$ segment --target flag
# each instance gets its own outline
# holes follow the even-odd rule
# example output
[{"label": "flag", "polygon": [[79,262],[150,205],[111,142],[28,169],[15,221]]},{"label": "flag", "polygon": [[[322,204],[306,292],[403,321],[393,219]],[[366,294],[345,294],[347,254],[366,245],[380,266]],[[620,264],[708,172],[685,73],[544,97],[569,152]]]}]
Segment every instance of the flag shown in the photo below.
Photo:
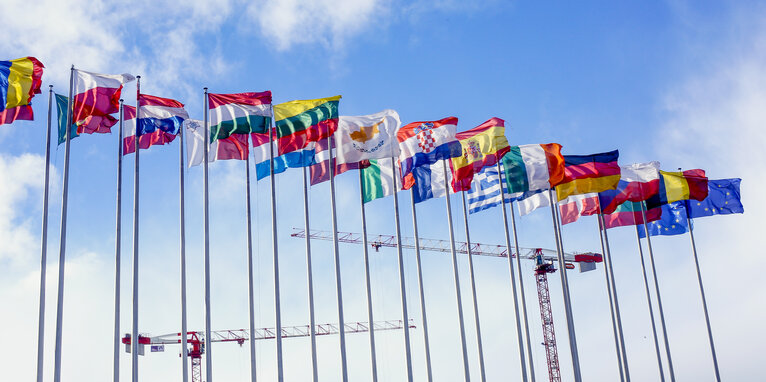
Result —
[{"label": "flag", "polygon": [[33,120],[33,111],[31,105],[31,101],[35,94],[40,94],[41,80],[44,66],[40,61],[33,57],[26,57],[5,61],[0,61],[0,124],[10,124],[17,120]]},{"label": "flag", "polygon": [[[453,175],[449,168],[445,170],[446,164],[438,160],[437,162],[429,165],[416,166],[412,171],[412,175],[414,182],[413,190],[415,203],[419,203],[429,199],[442,197],[447,195],[447,187],[445,184],[445,177],[448,184],[451,184]],[[455,192],[450,189],[451,194]]]},{"label": "flag", "polygon": [[556,186],[558,200],[562,200],[566,198],[570,195],[601,192],[610,189],[616,188],[620,178],[620,167],[617,163],[619,155],[618,149],[610,152],[587,155],[564,155],[564,178],[561,183]]},{"label": "flag", "polygon": [[[498,173],[497,166],[493,167],[484,167],[481,171],[474,175],[471,187],[467,194],[469,214],[471,214],[500,205],[502,201],[503,194],[506,202],[512,202],[521,193],[511,194],[508,191],[504,173]],[[504,192],[501,194],[501,184]]]},{"label": "flag", "polygon": [[[604,225],[606,229],[618,227],[622,226],[639,225],[643,224],[643,218],[641,208],[641,202],[629,202],[624,203],[617,207],[615,211],[609,214],[603,214],[604,221]],[[658,206],[656,207],[647,207],[646,213],[647,222],[652,222],[660,219],[662,214],[662,209]]]},{"label": "flag", "polygon": [[[399,166],[393,163],[393,159],[389,158],[384,158],[380,159],[373,159],[369,160],[369,166],[365,168],[361,169],[363,181],[363,191],[364,203],[380,198],[392,195],[396,191],[402,191],[402,185]],[[394,189],[394,181],[396,181],[396,189]],[[396,171],[396,178],[394,178],[394,171]]]},{"label": "flag", "polygon": [[548,144],[533,144],[517,146],[511,146],[508,153],[502,157],[502,161],[506,182],[511,193],[541,190],[546,190],[562,182],[564,175],[564,159],[561,153],[561,145],[554,143]]},{"label": "flag", "polygon": [[599,194],[595,193],[589,193],[585,194],[571,195],[563,200],[558,202],[558,206],[562,225],[572,223],[578,220],[580,216],[587,216],[594,215],[599,213]]},{"label": "flag", "polygon": [[[129,74],[114,75],[93,73],[74,69],[73,108],[72,122],[78,126],[78,134],[97,132],[101,133],[108,132],[117,121],[114,117],[110,119],[105,116],[119,112],[119,101],[123,84],[133,81],[135,78]],[[90,123],[93,116],[106,118],[94,125],[104,127],[100,129],[92,129],[88,131],[83,130],[85,126],[95,126]],[[105,123],[112,123],[108,127],[101,125]]]},{"label": "flag", "polygon": [[696,201],[688,200],[685,202],[687,213],[690,218],[697,218],[701,217],[725,214],[743,213],[744,209],[740,199],[740,187],[741,179],[737,178],[729,179],[712,180],[708,181],[708,197],[701,201]]},{"label": "flag", "polygon": [[[226,138],[218,139],[209,143],[208,150],[208,164],[218,160],[225,160],[232,159],[243,160],[247,159],[248,153],[248,134],[234,134]],[[189,168],[202,164],[204,155],[204,148],[203,121],[190,119],[186,119],[184,123],[187,138],[186,142],[187,164]]]},{"label": "flag", "polygon": [[550,206],[550,199],[547,190],[537,190],[535,191],[530,191],[526,192],[521,196],[516,199],[519,212],[520,216],[526,215],[539,208],[544,207]]},{"label": "flag", "polygon": [[452,186],[454,191],[467,191],[471,188],[471,184],[474,174],[480,172],[482,168],[489,166],[495,166],[500,158],[508,152],[510,147],[505,136],[504,120],[497,118],[492,118],[477,127],[464,132],[457,133],[456,137],[461,144],[462,155],[451,159],[450,164],[453,174]]},{"label": "flag", "polygon": [[136,148],[136,136],[139,135],[139,147],[144,150],[154,145],[162,145],[172,142],[180,131],[184,120],[189,118],[183,104],[175,100],[148,95],[140,93],[139,100],[138,118],[135,118],[135,108],[124,105],[125,120],[123,124],[123,156],[135,152]]},{"label": "flag", "polygon": [[[683,201],[678,201],[655,208],[661,211],[661,216],[657,221],[652,221],[647,224],[648,230],[651,236],[664,235],[679,235],[688,232],[688,222],[686,212]],[[639,237],[645,238],[646,234],[643,225],[639,225],[638,230]]]},{"label": "flag", "polygon": [[[309,142],[307,146],[301,150],[291,152],[274,157],[274,173],[278,174],[283,172],[290,168],[307,167],[315,163],[315,151],[314,146],[316,142]],[[257,180],[270,176],[270,161],[271,155],[269,145],[269,133],[252,133],[251,138],[255,158],[256,168],[256,176]],[[272,142],[275,154],[278,150],[275,129],[273,129],[275,140]]]},{"label": "flag", "polygon": [[400,152],[398,142],[396,138],[396,131],[401,125],[399,114],[393,110],[388,109],[377,113],[363,116],[340,116],[338,120],[338,127],[334,134],[336,158],[337,164],[354,163],[365,160],[398,157]]},{"label": "flag", "polygon": [[210,115],[210,142],[228,137],[233,134],[267,133],[270,126],[272,96],[270,91],[263,92],[250,92],[230,94],[220,94],[208,93],[208,107]]},{"label": "flag", "polygon": [[627,166],[621,166],[620,171],[620,179],[616,189],[603,191],[598,194],[602,212],[607,214],[612,212],[621,204],[627,201],[639,202],[647,199],[654,195],[658,194],[660,182],[659,171],[659,162],[653,161],[654,162],[632,164]]},{"label": "flag", "polygon": [[462,146],[455,136],[458,119],[453,116],[436,121],[414,122],[404,126],[397,131],[397,138],[399,142],[401,152],[399,158],[401,174],[405,179],[403,189],[410,189],[414,180],[412,173],[414,168],[421,166],[431,165],[441,160],[462,155]]},{"label": "flag", "polygon": [[[327,138],[313,143],[315,153],[314,160],[315,164],[310,165],[310,183],[312,186],[330,180],[330,168],[331,154],[334,159],[338,151],[343,149],[333,146],[332,153],[329,149],[329,143]],[[369,166],[369,160],[363,160],[358,162],[349,162],[343,163],[335,162],[335,168],[333,174],[335,176],[350,170],[360,169]]]},{"label": "flag", "polygon": [[[65,142],[66,138],[67,111],[68,105],[68,97],[59,94],[55,94],[55,100],[57,109],[58,131],[58,144],[61,144]],[[70,127],[70,140],[75,138],[79,135],[77,131],[77,125],[73,123]]]},{"label": "flag", "polygon": [[303,149],[311,142],[315,142],[326,138],[334,133],[338,126],[338,107],[341,95],[332,97],[308,100],[297,100],[279,104],[274,106],[274,114],[278,141],[279,155]]},{"label": "flag", "polygon": [[708,179],[705,174],[705,171],[700,169],[694,169],[681,172],[672,172],[660,171],[661,178],[659,194],[661,204],[671,203],[676,201],[692,199],[700,201],[704,200],[708,195]]}]

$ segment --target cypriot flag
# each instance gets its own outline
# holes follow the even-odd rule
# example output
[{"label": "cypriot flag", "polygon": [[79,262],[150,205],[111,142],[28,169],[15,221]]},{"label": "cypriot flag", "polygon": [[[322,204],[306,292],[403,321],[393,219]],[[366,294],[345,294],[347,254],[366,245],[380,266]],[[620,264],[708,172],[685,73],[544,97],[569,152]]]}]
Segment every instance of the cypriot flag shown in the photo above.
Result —
[{"label": "cypriot flag", "polygon": [[359,162],[363,160],[399,157],[399,146],[395,134],[401,123],[399,115],[396,111],[388,109],[374,114],[361,116],[340,116],[337,130],[334,134],[335,138],[336,164]]}]

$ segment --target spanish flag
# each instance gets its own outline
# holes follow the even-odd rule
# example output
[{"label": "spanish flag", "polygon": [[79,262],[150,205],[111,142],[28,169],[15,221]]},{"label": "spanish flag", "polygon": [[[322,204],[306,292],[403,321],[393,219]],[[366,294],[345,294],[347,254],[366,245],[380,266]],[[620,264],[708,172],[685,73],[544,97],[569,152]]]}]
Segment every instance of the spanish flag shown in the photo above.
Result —
[{"label": "spanish flag", "polygon": [[40,94],[41,79],[44,66],[40,61],[33,57],[26,57],[7,61],[0,61],[0,124],[9,124],[17,120],[33,120],[33,113],[31,105],[31,100],[35,94]]},{"label": "spanish flag", "polygon": [[615,189],[619,183],[621,171],[618,162],[619,153],[617,149],[610,152],[587,155],[564,155],[564,179],[555,187],[559,202],[571,195],[590,193],[596,193],[611,189]]},{"label": "spanish flag", "polygon": [[452,185],[454,192],[471,190],[471,184],[474,174],[480,172],[482,168],[496,165],[499,159],[509,152],[510,146],[505,136],[504,120],[497,118],[492,118],[477,127],[464,132],[457,133],[456,137],[462,146],[462,155],[451,159],[450,165],[453,173]]}]

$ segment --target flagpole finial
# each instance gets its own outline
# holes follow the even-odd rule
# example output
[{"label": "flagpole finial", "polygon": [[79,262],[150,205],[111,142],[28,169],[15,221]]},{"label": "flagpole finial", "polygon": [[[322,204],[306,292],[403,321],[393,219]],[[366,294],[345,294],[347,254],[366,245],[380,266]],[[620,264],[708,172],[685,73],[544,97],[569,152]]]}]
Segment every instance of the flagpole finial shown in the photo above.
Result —
[{"label": "flagpole finial", "polygon": [[49,85],[49,89],[52,93],[53,86],[54,85]]},{"label": "flagpole finial", "polygon": [[678,167],[678,170],[679,172],[683,170],[682,169],[681,167]]},{"label": "flagpole finial", "polygon": [[124,103],[124,98],[123,100],[122,98],[118,101],[122,103],[123,101]]}]

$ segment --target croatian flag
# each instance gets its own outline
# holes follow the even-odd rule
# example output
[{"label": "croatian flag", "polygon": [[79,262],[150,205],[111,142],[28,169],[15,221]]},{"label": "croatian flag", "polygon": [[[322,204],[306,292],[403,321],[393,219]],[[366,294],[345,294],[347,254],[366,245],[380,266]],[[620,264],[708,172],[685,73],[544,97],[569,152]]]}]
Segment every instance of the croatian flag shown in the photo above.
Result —
[{"label": "croatian flag", "polygon": [[[95,116],[100,116],[104,117],[119,112],[119,101],[123,84],[133,81],[135,79],[132,75],[128,74],[113,75],[88,72],[80,70],[74,70],[73,109],[73,116],[72,120],[74,124],[81,125],[87,122],[88,117]],[[116,123],[116,119],[111,118],[109,127]]]},{"label": "croatian flag", "polygon": [[153,145],[163,145],[173,141],[180,130],[184,120],[189,118],[183,104],[175,100],[142,94],[139,97],[139,109],[138,118],[136,118],[136,109],[129,106],[124,106],[125,122],[124,120],[123,156],[135,152],[136,135],[139,135],[139,145],[140,149],[146,149]]},{"label": "croatian flag", "polygon": [[399,158],[402,177],[404,178],[404,189],[409,189],[413,184],[414,179],[412,174],[414,168],[434,164],[440,160],[453,158],[462,155],[462,146],[456,137],[456,130],[458,119],[453,116],[436,121],[414,122],[404,126],[398,130],[397,135],[401,151]]}]

